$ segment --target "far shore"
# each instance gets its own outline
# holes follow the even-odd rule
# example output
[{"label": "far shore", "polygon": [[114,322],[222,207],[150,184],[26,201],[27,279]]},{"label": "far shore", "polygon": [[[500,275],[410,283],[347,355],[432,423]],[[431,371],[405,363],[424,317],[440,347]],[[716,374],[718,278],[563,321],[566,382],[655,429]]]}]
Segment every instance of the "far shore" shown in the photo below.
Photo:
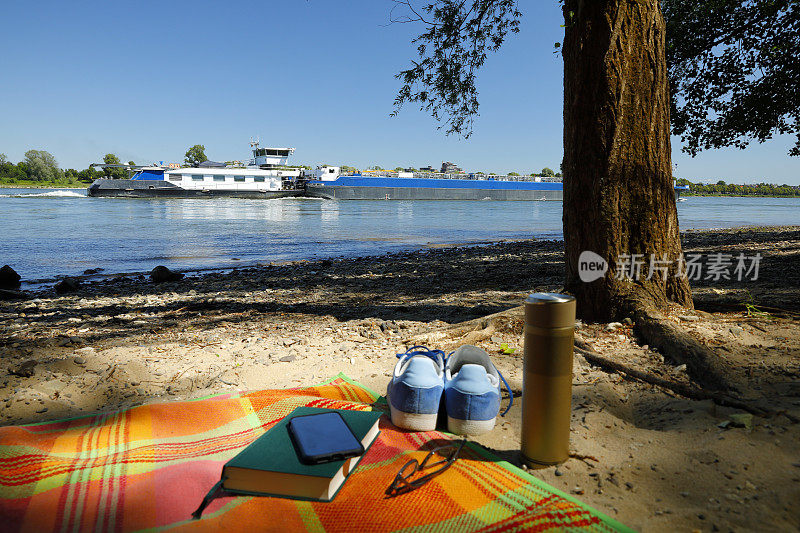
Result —
[{"label": "far shore", "polygon": [[34,185],[28,184],[16,184],[0,183],[0,189],[56,189],[79,190],[85,190],[92,184],[87,184],[84,186],[79,186],[75,184],[65,185],[59,185],[50,183],[48,184],[38,184]]},{"label": "far shore", "polygon": [[727,197],[746,198],[750,197],[759,198],[800,198],[800,195],[771,195],[751,194],[747,195],[737,194],[701,194],[695,193],[681,192],[681,198],[696,197]]},{"label": "far shore", "polygon": [[[52,183],[36,184],[29,183],[21,184],[0,183],[0,189],[12,188],[23,189],[57,189],[80,190],[86,189],[92,184],[90,183],[79,185],[74,183],[69,185],[60,185]],[[757,198],[800,198],[798,195],[791,196],[785,195],[768,195],[752,194],[748,195],[730,194],[709,194],[682,192],[681,195],[682,198],[695,197],[725,197],[746,198],[750,197]]]}]

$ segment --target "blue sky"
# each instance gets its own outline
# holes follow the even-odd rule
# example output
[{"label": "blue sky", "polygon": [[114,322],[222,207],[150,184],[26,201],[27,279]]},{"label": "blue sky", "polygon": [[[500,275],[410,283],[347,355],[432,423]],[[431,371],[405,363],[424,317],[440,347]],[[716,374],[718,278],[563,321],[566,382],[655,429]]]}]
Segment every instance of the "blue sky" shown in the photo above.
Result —
[{"label": "blue sky", "polygon": [[[388,25],[391,0],[278,0],[256,2],[232,0],[225,2],[3,2],[1,6],[0,61],[4,81],[0,86],[0,151],[17,162],[30,147],[53,152],[62,167],[84,168],[110,151],[135,162],[180,161],[189,145],[204,144],[211,160],[246,159],[250,136],[260,136],[263,145],[295,146],[295,163],[400,166],[438,165],[448,159],[471,171],[527,172],[547,166],[557,170],[562,156],[562,61],[552,50],[563,34],[557,1],[523,2],[524,17],[520,33],[511,37],[500,53],[489,58],[479,78],[481,111],[471,138],[446,137],[433,119],[412,106],[391,119],[392,101],[400,83],[393,76],[416,55],[411,40],[418,28],[408,24]],[[693,159],[681,153],[677,138],[672,141],[677,175],[694,180],[761,181],[800,184],[800,159],[787,156],[793,138],[785,137],[744,150],[729,149],[706,152]]]}]

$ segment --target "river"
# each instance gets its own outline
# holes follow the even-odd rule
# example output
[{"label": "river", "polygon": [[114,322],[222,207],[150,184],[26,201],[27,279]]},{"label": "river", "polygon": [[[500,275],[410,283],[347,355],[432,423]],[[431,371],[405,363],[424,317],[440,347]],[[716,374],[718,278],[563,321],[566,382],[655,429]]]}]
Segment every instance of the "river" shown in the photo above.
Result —
[{"label": "river", "polygon": [[[85,270],[100,268],[107,273],[143,272],[162,264],[174,269],[192,270],[213,269],[301,259],[371,255],[423,247],[527,238],[562,239],[561,202],[442,201],[342,201],[290,198],[267,200],[217,199],[123,199],[87,197],[82,190],[0,189],[0,208],[4,231],[0,244],[0,264],[10,264],[26,281],[49,280],[62,275],[81,275]],[[748,225],[800,225],[800,198],[689,197],[677,204],[681,229],[720,228]]]}]

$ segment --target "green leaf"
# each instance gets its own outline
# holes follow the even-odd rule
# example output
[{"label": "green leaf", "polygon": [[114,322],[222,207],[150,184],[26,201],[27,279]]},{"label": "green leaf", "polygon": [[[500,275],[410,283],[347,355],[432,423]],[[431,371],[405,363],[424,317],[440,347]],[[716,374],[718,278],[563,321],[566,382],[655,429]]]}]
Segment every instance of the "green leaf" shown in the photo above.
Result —
[{"label": "green leaf", "polygon": [[749,413],[736,413],[730,415],[729,418],[732,426],[745,428],[749,431],[752,431],[753,427],[753,415]]}]

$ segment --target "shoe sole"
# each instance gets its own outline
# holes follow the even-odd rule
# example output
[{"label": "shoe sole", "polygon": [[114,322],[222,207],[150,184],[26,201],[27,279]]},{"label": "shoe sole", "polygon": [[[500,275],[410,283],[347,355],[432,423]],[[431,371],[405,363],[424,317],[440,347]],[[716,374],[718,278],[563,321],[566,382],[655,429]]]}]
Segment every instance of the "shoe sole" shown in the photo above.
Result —
[{"label": "shoe sole", "polygon": [[[416,431],[432,431],[436,429],[438,413],[428,414],[412,413],[408,413],[398,410],[389,402],[391,420],[394,425],[401,428]],[[387,399],[388,402],[388,394]]]},{"label": "shoe sole", "polygon": [[465,420],[457,419],[447,416],[448,432],[461,435],[477,435],[491,431],[495,425],[496,417],[489,420]]}]

